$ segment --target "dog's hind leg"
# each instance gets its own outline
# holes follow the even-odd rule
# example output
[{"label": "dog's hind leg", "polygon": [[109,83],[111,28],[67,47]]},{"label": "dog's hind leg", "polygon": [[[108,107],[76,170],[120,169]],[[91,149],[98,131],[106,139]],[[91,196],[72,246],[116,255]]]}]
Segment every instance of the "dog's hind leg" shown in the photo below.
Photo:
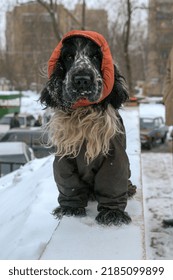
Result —
[{"label": "dog's hind leg", "polygon": [[104,160],[101,167],[98,171],[95,178],[95,189],[96,199],[98,202],[98,211],[100,212],[96,218],[97,222],[101,224],[109,225],[113,225],[128,224],[131,220],[130,216],[125,212],[126,204],[127,206],[128,190],[129,168],[129,161],[120,137],[123,137],[123,134],[119,137],[116,136],[112,141],[110,152]]}]

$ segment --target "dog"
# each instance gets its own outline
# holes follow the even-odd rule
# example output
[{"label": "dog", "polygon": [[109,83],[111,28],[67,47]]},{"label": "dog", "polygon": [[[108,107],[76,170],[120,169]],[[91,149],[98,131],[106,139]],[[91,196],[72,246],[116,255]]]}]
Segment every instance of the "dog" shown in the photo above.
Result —
[{"label": "dog", "polygon": [[[58,202],[60,206],[53,210],[55,217],[60,219],[63,215],[70,216],[85,216],[87,203],[90,197],[94,197],[98,203],[98,213],[96,220],[99,224],[108,225],[114,225],[129,224],[131,219],[127,212],[125,212],[129,190],[128,188],[130,173],[129,161],[126,152],[126,142],[125,131],[122,119],[117,111],[128,98],[128,93],[124,77],[120,73],[116,65],[114,65],[108,44],[102,35],[93,31],[86,31],[74,30],[67,33],[52,53],[48,65],[48,72],[49,78],[45,86],[41,92],[40,101],[46,108],[50,107],[54,109],[54,114],[48,125],[49,134],[51,141],[51,145],[56,146],[55,159],[53,164],[54,176],[59,192]],[[136,190],[131,183],[133,195]]]}]

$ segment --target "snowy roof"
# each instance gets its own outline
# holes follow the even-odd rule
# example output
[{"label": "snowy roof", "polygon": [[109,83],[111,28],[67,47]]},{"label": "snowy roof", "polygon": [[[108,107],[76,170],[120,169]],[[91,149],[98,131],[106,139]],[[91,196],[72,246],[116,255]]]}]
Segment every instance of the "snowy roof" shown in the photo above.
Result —
[{"label": "snowy roof", "polygon": [[24,150],[24,148],[26,145],[25,143],[19,142],[1,142],[0,145],[0,156],[8,155],[12,155],[23,154]]},{"label": "snowy roof", "polygon": [[21,93],[18,91],[0,91],[0,96],[7,96],[18,95]]}]

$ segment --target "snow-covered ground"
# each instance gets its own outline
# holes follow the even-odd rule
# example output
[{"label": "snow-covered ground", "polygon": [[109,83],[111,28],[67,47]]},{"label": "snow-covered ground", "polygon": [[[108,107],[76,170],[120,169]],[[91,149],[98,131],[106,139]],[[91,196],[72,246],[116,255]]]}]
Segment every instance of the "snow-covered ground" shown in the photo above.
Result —
[{"label": "snow-covered ground", "polygon": [[[173,260],[173,228],[162,228],[162,220],[165,219],[173,218],[173,153],[151,153],[141,153],[142,161],[142,179],[144,200],[145,212],[145,220],[147,252],[147,258],[152,260],[153,259],[157,260],[162,259],[169,259]],[[160,104],[140,104],[140,116],[146,115],[151,116],[151,115],[162,116],[165,120],[165,109],[164,105]],[[170,131],[172,129],[170,126]]]},{"label": "snow-covered ground", "polygon": [[142,153],[142,163],[143,185],[143,191],[145,202],[145,224],[146,232],[147,254],[147,258],[152,260],[167,259],[173,260],[173,228],[162,228],[162,219],[168,219],[173,218],[173,156],[169,153],[162,154],[150,153]]},{"label": "snow-covered ground", "polygon": [[40,105],[39,98],[39,94],[34,93],[36,92],[29,91],[25,91],[22,93],[23,97],[21,99],[21,113],[29,113],[33,114],[37,119],[38,115],[43,115],[45,111],[44,110],[43,111],[44,107]]},{"label": "snow-covered ground", "polygon": [[[1,207],[0,216],[0,259],[37,259],[59,222],[51,216],[52,209],[58,204],[56,200],[58,193],[53,177],[52,169],[53,155],[42,159],[36,159],[18,170],[10,174],[0,178],[0,203]],[[144,208],[146,231],[146,247],[147,259],[169,259],[173,260],[173,228],[163,229],[161,223],[163,218],[168,218],[173,217],[173,162],[171,154],[142,153],[142,175],[144,198]],[[28,112],[33,113],[36,117],[39,113],[43,114],[42,107],[37,103],[38,95],[27,91],[22,99],[22,112]],[[160,104],[143,104],[140,108],[140,114],[149,114],[164,115],[164,106]],[[132,144],[134,140],[133,133],[128,133]],[[136,241],[136,250],[140,244]],[[123,116],[126,114],[124,109]],[[86,246],[88,245],[86,239]]]}]

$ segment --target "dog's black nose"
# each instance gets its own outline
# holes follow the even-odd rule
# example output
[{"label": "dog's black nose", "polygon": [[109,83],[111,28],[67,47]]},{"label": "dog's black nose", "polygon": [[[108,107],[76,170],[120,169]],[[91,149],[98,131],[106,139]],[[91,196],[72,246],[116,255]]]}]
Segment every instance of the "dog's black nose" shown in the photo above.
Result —
[{"label": "dog's black nose", "polygon": [[74,83],[77,89],[87,89],[91,84],[92,80],[90,76],[88,75],[76,75],[74,78]]}]

